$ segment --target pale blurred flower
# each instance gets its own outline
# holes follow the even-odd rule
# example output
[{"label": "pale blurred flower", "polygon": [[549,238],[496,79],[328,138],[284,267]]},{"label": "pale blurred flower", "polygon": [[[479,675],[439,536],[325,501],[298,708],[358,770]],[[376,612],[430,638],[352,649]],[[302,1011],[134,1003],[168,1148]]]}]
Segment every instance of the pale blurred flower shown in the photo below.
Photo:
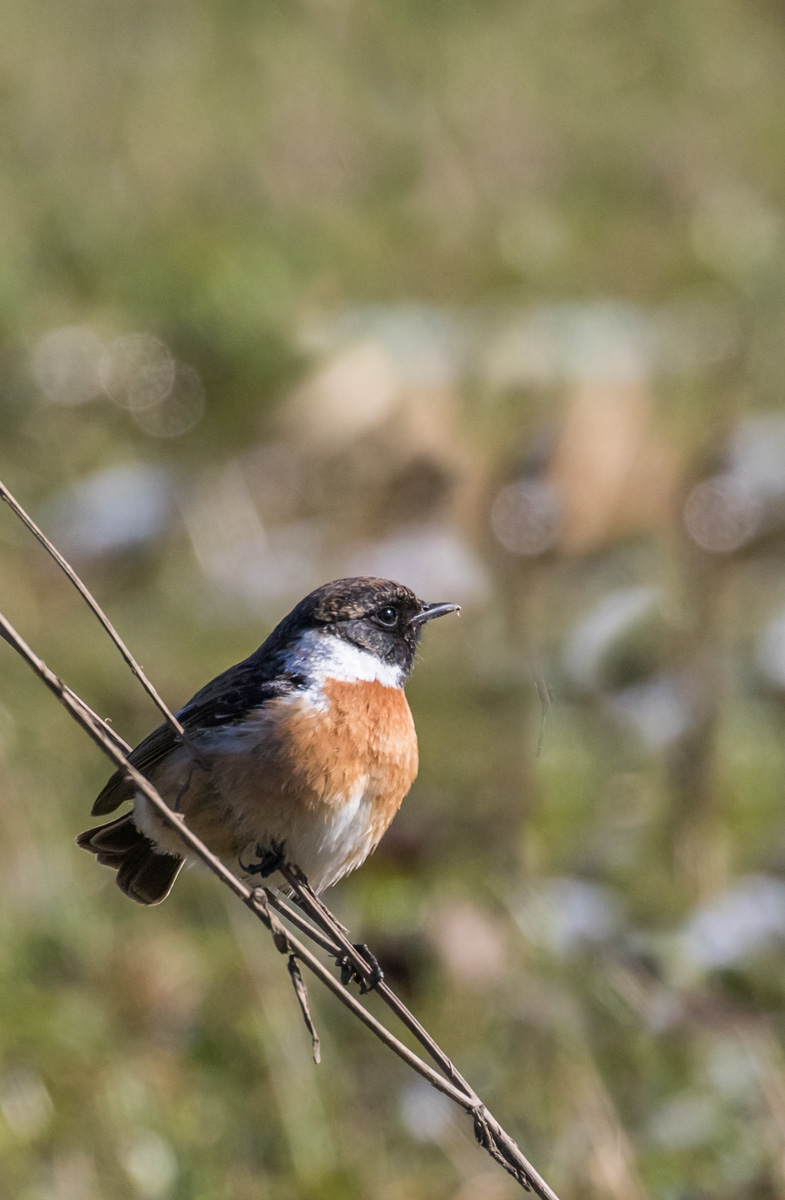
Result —
[{"label": "pale blurred flower", "polygon": [[776,412],[748,418],[740,423],[729,440],[726,470],[697,484],[688,497],[684,512],[685,524],[690,535],[701,548],[716,553],[733,553],[764,533],[779,532],[785,527],[785,418]]},{"label": "pale blurred flower", "polygon": [[0,1109],[9,1127],[18,1138],[23,1141],[33,1140],[49,1126],[54,1113],[54,1106],[45,1084],[39,1074],[31,1069],[21,1067],[9,1071],[0,1078]]},{"label": "pale blurred flower", "polygon": [[573,877],[555,877],[543,881],[535,892],[525,897],[514,909],[515,920],[524,935],[535,943],[546,947],[561,957],[568,956],[588,944],[605,942],[615,936],[621,926],[623,914],[622,904],[618,895],[608,887]]},{"label": "pale blurred flower", "polygon": [[681,948],[687,959],[703,969],[709,969],[729,966],[768,948],[781,944],[785,936],[785,883],[777,879],[761,875],[751,875],[739,879],[729,888],[690,916],[681,934]]},{"label": "pale blurred flower", "polygon": [[729,448],[729,472],[743,481],[761,497],[779,497],[785,494],[785,416],[777,412],[750,417],[741,422],[731,438]]},{"label": "pale blurred flower", "polygon": [[287,407],[287,418],[304,442],[328,448],[337,449],[350,444],[362,435],[384,423],[393,413],[400,395],[400,380],[389,355],[377,341],[365,340],[338,351],[298,391],[290,400]]},{"label": "pale blurred flower", "polygon": [[370,341],[382,347],[402,382],[409,385],[441,386],[455,379],[465,364],[466,348],[471,341],[471,328],[467,318],[433,305],[404,304],[364,305],[326,314],[313,315],[301,328],[301,341],[309,352],[325,355]]},{"label": "pale blurred flower", "polygon": [[50,500],[50,508],[57,530],[57,538],[68,553],[97,555],[138,545],[157,535],[167,526],[170,510],[170,483],[168,474],[163,468],[131,463],[103,470],[77,481]]},{"label": "pale blurred flower", "polygon": [[672,1150],[687,1149],[704,1144],[715,1136],[719,1115],[717,1103],[710,1097],[697,1093],[685,1093],[669,1100],[654,1113],[649,1124],[651,1138],[655,1142]]},{"label": "pale blurred flower", "polygon": [[737,1035],[720,1033],[711,1048],[707,1058],[706,1073],[713,1087],[724,1096],[732,1100],[749,1102],[754,1100],[760,1092],[763,1069],[760,1057],[750,1044]]},{"label": "pale blurred flower", "polygon": [[604,382],[630,382],[646,378],[650,372],[652,331],[649,316],[645,311],[630,305],[599,302],[569,303],[546,306],[522,312],[511,318],[489,342],[482,370],[487,383],[495,390],[570,380],[600,380]]},{"label": "pale blurred flower", "polygon": [[458,529],[447,523],[437,521],[405,526],[380,541],[359,545],[351,549],[344,570],[347,575],[369,575],[404,580],[421,596],[438,596],[456,597],[463,603],[484,599],[489,591],[486,570],[471,545]]},{"label": "pale blurred flower", "polygon": [[645,745],[654,750],[660,750],[671,744],[693,727],[700,714],[693,678],[688,672],[666,675],[658,674],[644,681],[629,686],[607,696],[608,707],[615,716],[633,728]]},{"label": "pale blurred flower", "polygon": [[453,1106],[450,1100],[423,1081],[415,1080],[404,1088],[400,1097],[400,1113],[403,1124],[410,1136],[419,1142],[438,1141],[449,1131],[454,1122]]},{"label": "pale blurred flower", "polygon": [[176,1181],[178,1173],[178,1164],[170,1144],[158,1134],[146,1129],[135,1129],[133,1139],[123,1155],[123,1164],[126,1171],[133,1181],[141,1195],[152,1200],[158,1200],[170,1193]]},{"label": "pale blurred flower", "polygon": [[572,630],[567,639],[563,654],[564,667],[570,679],[584,689],[591,691],[601,686],[603,664],[609,652],[618,641],[656,615],[661,598],[659,589],[649,586],[636,586],[612,590],[599,600]]}]

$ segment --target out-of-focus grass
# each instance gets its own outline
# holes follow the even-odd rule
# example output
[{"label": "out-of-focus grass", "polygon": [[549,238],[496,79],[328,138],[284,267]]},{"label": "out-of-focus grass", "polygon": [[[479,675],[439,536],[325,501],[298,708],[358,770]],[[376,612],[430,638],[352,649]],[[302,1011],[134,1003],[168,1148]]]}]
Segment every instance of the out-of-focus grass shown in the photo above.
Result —
[{"label": "out-of-focus grass", "polygon": [[[0,14],[0,65],[9,134],[0,146],[0,476],[64,546],[171,704],[179,705],[211,675],[251,651],[300,594],[332,575],[383,570],[465,608],[461,619],[430,629],[409,692],[421,740],[421,776],[375,858],[329,897],[555,1188],[567,1197],[764,1200],[782,1193],[785,1131],[781,951],[785,936],[782,585],[785,43],[779,9],[762,3],[409,4],[189,5],[7,3]],[[205,875],[189,871],[161,909],[139,911],[73,842],[109,769],[4,646],[0,668],[0,1191],[23,1200],[243,1200],[247,1197],[501,1200],[516,1190],[475,1147],[468,1127],[312,988],[324,1064],[316,1070],[280,957]],[[0,606],[57,671],[133,742],[157,717],[65,582],[9,517],[0,512]],[[134,392],[112,404],[105,386],[136,333],[181,364],[171,390],[146,406]],[[534,663],[554,692],[541,754]]]}]

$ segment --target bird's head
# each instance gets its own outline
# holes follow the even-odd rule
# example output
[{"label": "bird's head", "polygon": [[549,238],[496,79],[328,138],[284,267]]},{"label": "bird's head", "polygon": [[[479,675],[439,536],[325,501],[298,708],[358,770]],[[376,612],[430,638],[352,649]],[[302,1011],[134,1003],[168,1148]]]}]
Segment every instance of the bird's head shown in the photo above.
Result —
[{"label": "bird's head", "polygon": [[287,641],[304,646],[317,656],[320,648],[329,649],[332,657],[340,657],[342,642],[346,649],[347,670],[352,648],[373,657],[388,668],[391,681],[397,673],[399,683],[404,682],[412,668],[417,647],[425,622],[460,609],[456,604],[423,602],[407,587],[390,580],[371,577],[352,577],[329,582],[310,593],[295,607],[276,632],[285,636]]}]

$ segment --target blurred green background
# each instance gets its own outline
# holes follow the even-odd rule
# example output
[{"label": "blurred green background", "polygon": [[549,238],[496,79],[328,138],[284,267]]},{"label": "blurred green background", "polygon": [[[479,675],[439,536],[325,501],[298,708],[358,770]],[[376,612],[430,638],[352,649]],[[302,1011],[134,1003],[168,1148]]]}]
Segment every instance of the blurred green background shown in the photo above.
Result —
[{"label": "blurred green background", "polygon": [[[295,600],[326,579],[352,573],[393,575],[432,600],[460,601],[464,615],[430,629],[409,691],[421,742],[421,776],[374,859],[327,897],[340,916],[376,950],[390,978],[563,1198],[718,1200],[785,1197],[785,813],[783,806],[785,675],[785,9],[773,0],[625,0],[277,3],[6,0],[0,11],[0,477],[69,555],[172,707],[257,645]],[[7,647],[0,647],[0,1192],[20,1200],[332,1200],[505,1200],[519,1191],[473,1143],[470,1124],[312,987],[324,1063],[316,1069],[283,963],[260,928],[204,873],[189,871],[161,909],[137,909],[74,841],[110,768]],[[0,512],[0,607],[55,670],[134,742],[158,716],[67,583],[7,510]],[[537,678],[548,685],[554,703],[542,732]]]}]

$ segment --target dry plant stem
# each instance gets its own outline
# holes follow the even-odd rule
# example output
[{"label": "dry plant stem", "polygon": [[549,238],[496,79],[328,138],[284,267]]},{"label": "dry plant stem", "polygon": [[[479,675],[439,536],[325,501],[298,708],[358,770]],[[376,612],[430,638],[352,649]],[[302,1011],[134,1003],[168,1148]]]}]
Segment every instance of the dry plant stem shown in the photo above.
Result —
[{"label": "dry plant stem", "polygon": [[66,575],[87,604],[118,649],[126,663],[148,693],[165,718],[188,746],[199,766],[204,766],[200,756],[191,743],[182,725],[165,703],[85,584],[20,504],[0,480],[0,497],[31,532]]},{"label": "dry plant stem", "polygon": [[[341,954],[349,960],[366,983],[371,984],[373,980],[373,972],[353,943],[348,939],[328,908],[313,891],[301,871],[286,863],[281,871],[301,903],[324,930],[340,947]],[[449,1079],[464,1091],[477,1104],[482,1103],[468,1083],[459,1073],[452,1062],[415,1017],[383,980],[373,985],[373,990],[382,999],[427,1051]]]},{"label": "dry plant stem", "polygon": [[64,691],[85,713],[92,720],[101,728],[106,735],[117,747],[126,756],[131,753],[132,747],[113,729],[111,725],[92,710],[81,697],[65,684],[63,684]]},{"label": "dry plant stem", "polygon": [[284,900],[269,889],[265,888],[265,892],[270,905],[287,918],[286,919],[334,958],[342,952],[340,947],[324,934],[322,930],[313,925]]},{"label": "dry plant stem", "polygon": [[[153,786],[130,763],[105,725],[46,665],[30,648],[4,616],[0,613],[0,635],[14,648],[93,740],[155,808],[163,820],[176,831],[189,849],[242,900],[271,933],[280,952],[298,959],[368,1028],[387,1046],[422,1077],[472,1116],[477,1139],[493,1158],[526,1189],[531,1189],[543,1200],[558,1200],[554,1192],[529,1163],[517,1145],[485,1109],[473,1089],[455,1086],[416,1055],[370,1014],[309,950],[286,930],[271,911],[267,892],[261,888],[251,891],[226,868],[185,824],[181,816],[171,810]],[[318,902],[336,928],[341,928],[324,905]],[[282,902],[276,902],[276,907],[287,908]],[[439,1056],[449,1061],[437,1047]]]},{"label": "dry plant stem", "polygon": [[[373,983],[373,989],[428,1052],[450,1081],[462,1089],[472,1102],[475,1116],[475,1132],[478,1140],[501,1165],[518,1179],[517,1160],[521,1150],[487,1110],[478,1096],[423,1026],[385,982]],[[373,979],[373,971],[356,947],[351,943],[329,909],[312,890],[306,878],[299,869],[286,863],[280,870],[300,902],[329,935],[340,945],[343,956],[351,961],[363,980],[370,984]]]},{"label": "dry plant stem", "polygon": [[299,968],[295,954],[289,954],[288,969],[303,1018],[312,1040],[312,1051],[314,1063],[318,1065],[321,1061],[321,1055],[320,1040],[316,1031],[310,1008],[306,986]]},{"label": "dry plant stem", "polygon": [[[456,1086],[461,1088],[472,1103],[477,1140],[508,1172],[521,1182],[518,1163],[519,1148],[487,1110],[478,1096],[423,1026],[385,982],[381,981],[373,984],[373,989],[428,1052],[445,1074]],[[343,928],[328,908],[313,891],[302,872],[291,864],[283,864],[279,870],[295,893],[300,903],[338,945],[342,956],[350,961],[364,981],[370,983],[373,978],[373,971],[356,947],[348,939]],[[335,953],[335,945],[321,943],[328,952]]]}]

